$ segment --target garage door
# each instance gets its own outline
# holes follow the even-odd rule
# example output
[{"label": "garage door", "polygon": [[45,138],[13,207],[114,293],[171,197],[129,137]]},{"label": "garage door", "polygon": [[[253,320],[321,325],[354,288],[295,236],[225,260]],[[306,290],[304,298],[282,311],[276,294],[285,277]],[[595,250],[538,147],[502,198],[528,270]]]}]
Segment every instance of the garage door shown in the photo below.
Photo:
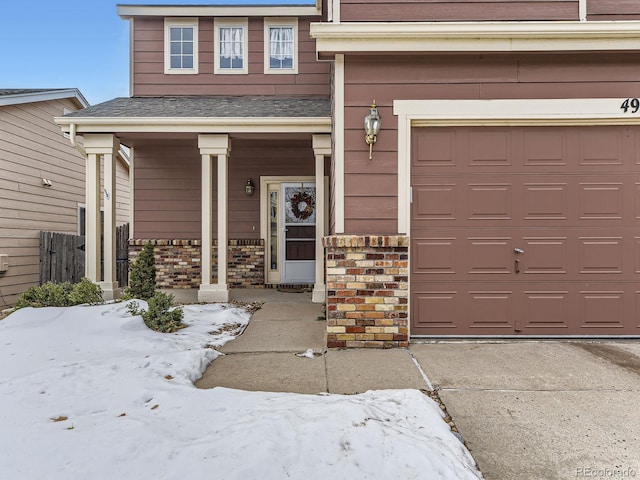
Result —
[{"label": "garage door", "polygon": [[411,336],[463,335],[488,336],[640,335],[640,127],[604,127],[432,127],[412,129],[411,284]]}]

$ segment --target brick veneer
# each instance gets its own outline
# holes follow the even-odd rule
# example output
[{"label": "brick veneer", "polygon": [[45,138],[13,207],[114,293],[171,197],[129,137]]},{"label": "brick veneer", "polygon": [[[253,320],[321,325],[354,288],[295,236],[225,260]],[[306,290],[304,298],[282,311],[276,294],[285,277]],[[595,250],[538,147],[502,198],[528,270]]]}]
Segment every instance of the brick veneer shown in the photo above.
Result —
[{"label": "brick veneer", "polygon": [[[129,241],[129,259],[132,264],[145,244],[151,242],[154,246],[154,254],[157,272],[156,279],[158,288],[199,288],[201,281],[201,240],[141,239],[134,239]],[[264,261],[265,249],[263,240],[228,240],[228,258],[227,281],[230,288],[264,288]],[[214,247],[212,257],[212,265],[217,265],[217,241],[214,241]]]},{"label": "brick veneer", "polygon": [[405,236],[371,235],[336,235],[323,238],[326,255],[327,347],[332,348],[388,348],[408,346],[408,252],[409,238]]}]

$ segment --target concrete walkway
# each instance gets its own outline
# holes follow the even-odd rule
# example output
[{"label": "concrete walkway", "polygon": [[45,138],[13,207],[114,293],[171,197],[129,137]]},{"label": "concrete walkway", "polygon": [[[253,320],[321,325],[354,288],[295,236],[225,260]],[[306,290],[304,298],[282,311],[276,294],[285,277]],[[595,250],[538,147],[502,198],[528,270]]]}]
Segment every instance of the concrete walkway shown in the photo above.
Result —
[{"label": "concrete walkway", "polygon": [[[266,301],[262,308],[256,312],[244,333],[235,340],[228,343],[220,350],[224,355],[215,360],[196,383],[199,388],[212,388],[217,386],[256,391],[288,392],[314,394],[324,392],[342,394],[354,394],[376,389],[428,389],[428,384],[408,350],[336,350],[326,351],[324,309],[322,305],[310,303],[310,293],[283,293],[276,290],[232,290],[232,299],[244,301]],[[310,348],[316,353],[312,358],[296,355],[305,353]]]},{"label": "concrete walkway", "polygon": [[[220,349],[224,355],[213,362],[196,385],[201,388],[220,386],[239,389],[282,392],[354,394],[374,389],[428,389],[433,382],[486,480],[548,480],[578,478],[640,478],[640,342],[536,341],[486,342],[464,341],[411,343],[408,350],[325,350],[325,325],[322,306],[311,304],[309,293],[283,293],[276,290],[232,290],[232,298],[244,301],[266,300],[265,306],[254,315],[244,334]],[[311,358],[296,356],[312,348],[316,355]]]}]

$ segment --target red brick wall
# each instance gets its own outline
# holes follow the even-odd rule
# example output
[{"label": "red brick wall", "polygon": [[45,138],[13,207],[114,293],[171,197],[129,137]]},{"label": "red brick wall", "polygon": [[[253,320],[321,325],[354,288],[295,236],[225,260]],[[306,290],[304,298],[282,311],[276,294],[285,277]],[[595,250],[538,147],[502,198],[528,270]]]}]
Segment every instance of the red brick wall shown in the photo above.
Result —
[{"label": "red brick wall", "polygon": [[[157,271],[156,280],[158,288],[199,288],[201,281],[201,240],[137,239],[130,241],[129,259],[132,264],[146,243],[151,242],[154,246],[154,255]],[[230,288],[257,288],[264,287],[264,240],[229,240],[228,255],[227,281]],[[217,265],[217,241],[214,241],[212,260],[213,265]]]},{"label": "red brick wall", "polygon": [[326,253],[327,276],[326,281],[327,297],[327,347],[332,348],[391,348],[408,346],[408,252],[409,238],[403,236],[348,235],[326,236],[323,242]]}]

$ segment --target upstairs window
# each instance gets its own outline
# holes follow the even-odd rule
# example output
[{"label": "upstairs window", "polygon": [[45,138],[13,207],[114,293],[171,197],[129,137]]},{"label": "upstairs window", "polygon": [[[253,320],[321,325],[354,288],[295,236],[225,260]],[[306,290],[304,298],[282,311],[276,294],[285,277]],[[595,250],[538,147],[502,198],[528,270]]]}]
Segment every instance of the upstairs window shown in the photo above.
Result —
[{"label": "upstairs window", "polygon": [[286,19],[272,18],[266,18],[264,25],[265,38],[264,73],[269,74],[292,74],[297,73],[298,68],[297,63],[297,51],[298,47],[297,43],[297,19],[285,18]]},{"label": "upstairs window", "polygon": [[198,20],[193,18],[165,18],[165,74],[198,74]]},{"label": "upstairs window", "polygon": [[248,60],[247,56],[248,48],[247,34],[248,28],[248,23],[247,19],[216,19],[214,27],[214,49],[215,55],[214,68],[214,72],[220,74],[244,74],[248,73]]}]

